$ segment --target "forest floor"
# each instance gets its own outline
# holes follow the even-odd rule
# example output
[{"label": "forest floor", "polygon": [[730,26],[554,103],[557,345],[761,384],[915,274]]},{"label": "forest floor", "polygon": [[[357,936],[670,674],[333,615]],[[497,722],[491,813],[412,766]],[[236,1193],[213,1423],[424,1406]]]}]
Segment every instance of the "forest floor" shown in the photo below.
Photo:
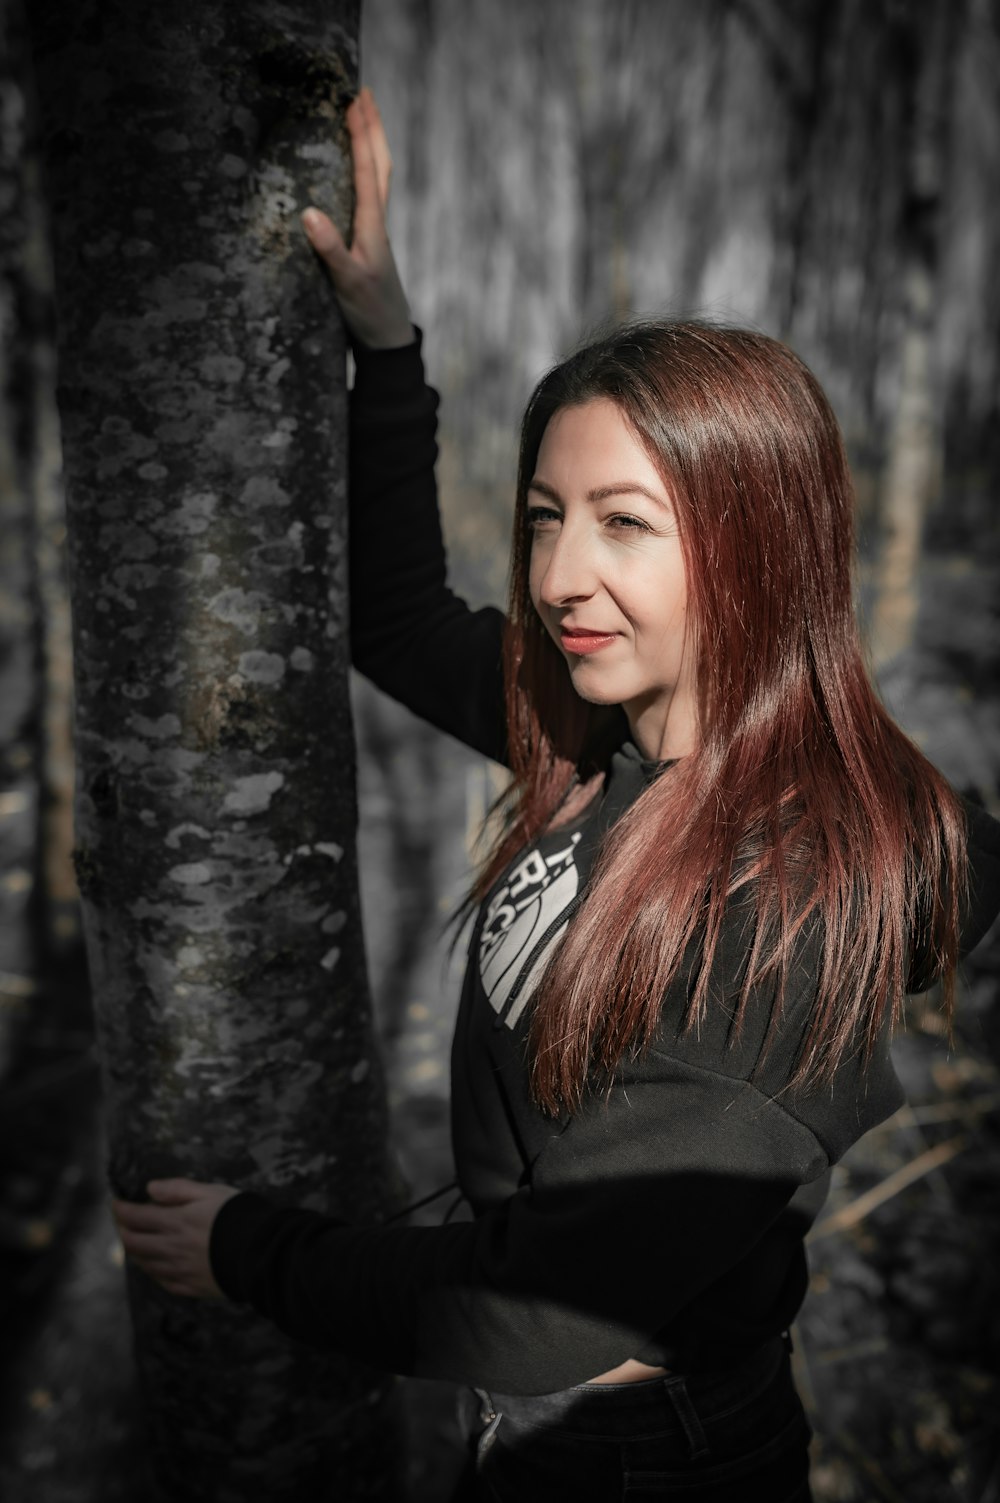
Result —
[{"label": "forest floor", "polygon": [[[952,1045],[948,1046],[934,996],[915,1000],[893,1051],[909,1104],[859,1143],[836,1168],[830,1198],[810,1239],[811,1286],[795,1330],[797,1379],[814,1429],[815,1503],[1000,1503],[1000,935],[995,934],[965,966]],[[0,1377],[0,1494],[6,1503],[145,1503],[135,1424],[135,1394],[120,1253],[104,1197],[100,1096],[84,980],[71,972],[43,1010],[36,1002],[17,1068],[7,1074],[0,1097],[0,1290],[4,1369]],[[373,985],[386,1053],[395,1142],[415,1199],[452,1179],[447,1114],[448,1044],[458,986],[459,959],[448,959],[439,932],[467,880],[471,832],[496,788],[490,768],[361,685],[357,695],[365,914]],[[881,674],[890,707],[956,785],[996,807],[1000,769],[1000,569],[984,561],[942,558],[928,564],[916,646]],[[407,1381],[404,1390],[413,1438],[408,1503],[444,1503],[461,1457],[450,1385]],[[24,973],[17,938],[23,903],[28,804],[17,789],[28,768],[7,757],[0,854],[0,978]],[[442,1212],[430,1206],[419,1216],[432,1223]]]}]

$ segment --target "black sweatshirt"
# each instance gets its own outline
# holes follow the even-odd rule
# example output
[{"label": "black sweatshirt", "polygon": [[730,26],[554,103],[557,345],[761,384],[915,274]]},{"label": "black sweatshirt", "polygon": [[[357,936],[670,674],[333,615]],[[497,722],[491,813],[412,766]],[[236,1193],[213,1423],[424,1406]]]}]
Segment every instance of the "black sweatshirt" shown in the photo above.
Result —
[{"label": "black sweatshirt", "polygon": [[[632,1357],[685,1372],[728,1366],[794,1319],[808,1283],[803,1237],[826,1196],[830,1166],[868,1129],[889,1116],[904,1100],[885,1039],[867,1071],[847,1059],[831,1088],[791,1098],[785,1088],[816,993],[816,937],[800,944],[777,1039],[763,1063],[759,1057],[775,999],[769,986],[755,992],[740,1039],[730,1044],[726,1003],[747,954],[737,918],[726,922],[716,962],[715,1004],[699,1034],[679,1035],[686,997],[682,982],[668,992],[654,1048],[640,1061],[621,1064],[607,1099],[592,1098],[571,1118],[550,1120],[529,1099],[524,1045],[532,987],[582,889],[603,833],[661,769],[626,741],[612,759],[603,795],[566,827],[542,836],[515,861],[482,906],[473,931],[452,1054],[452,1127],[458,1180],[476,1215],[472,1222],[428,1227],[349,1225],[244,1192],[222,1205],[212,1229],[209,1258],[224,1294],[252,1305],[294,1339],[340,1351],[397,1373],[459,1381],[506,1393],[544,1393],[584,1382]],[[506,760],[500,665],[501,613],[491,608],[473,612],[448,590],[434,476],[437,394],[424,383],[419,329],[415,344],[391,351],[356,350],[356,380],[351,399],[351,582],[353,661],[381,688],[460,741],[499,761]],[[962,935],[965,952],[980,939],[1000,906],[1000,825],[969,806],[974,901]]]}]

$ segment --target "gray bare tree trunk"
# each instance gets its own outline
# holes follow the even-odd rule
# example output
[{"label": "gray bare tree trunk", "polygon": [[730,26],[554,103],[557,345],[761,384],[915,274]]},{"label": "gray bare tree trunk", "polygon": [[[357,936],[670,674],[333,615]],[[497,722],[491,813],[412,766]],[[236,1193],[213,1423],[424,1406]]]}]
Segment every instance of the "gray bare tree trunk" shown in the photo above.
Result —
[{"label": "gray bare tree trunk", "polygon": [[[111,1183],[116,1193],[142,1199],[147,1178],[177,1173],[240,1186],[351,1218],[378,1218],[390,1197],[383,1088],[372,1039],[357,893],[353,745],[347,691],[345,344],[337,311],[299,228],[298,211],[314,200],[347,225],[351,194],[342,111],[355,89],[359,0],[274,4],[187,0],[153,6],[55,0],[31,15],[53,237],[75,669],[77,785],[75,854],[102,1059]],[[393,1497],[392,1386],[383,1376],[287,1342],[266,1323],[224,1304],[177,1300],[133,1270],[128,1275],[138,1372],[149,1415],[152,1495],[174,1501]]]},{"label": "gray bare tree trunk", "polygon": [[79,898],[73,864],[74,751],[72,737],[73,706],[71,617],[66,562],[66,514],[61,472],[61,451],[56,394],[56,361],[51,316],[53,288],[37,156],[33,150],[28,160],[28,206],[27,277],[37,316],[33,321],[29,381],[25,399],[30,406],[31,454],[26,479],[32,527],[32,546],[35,652],[38,671],[36,694],[38,799],[35,922],[42,972],[78,966],[82,942]]},{"label": "gray bare tree trunk", "polygon": [[882,537],[876,576],[876,597],[872,623],[873,655],[877,666],[892,660],[912,644],[920,590],[918,580],[926,518],[944,483],[943,403],[934,368],[935,338],[938,314],[941,225],[949,155],[947,135],[953,103],[954,71],[960,6],[953,0],[937,0],[910,23],[913,32],[903,56],[910,69],[908,181],[903,211],[900,301],[901,319],[898,398],[890,426],[881,501]]},{"label": "gray bare tree trunk", "polygon": [[34,334],[28,248],[30,215],[23,66],[26,44],[21,6],[0,0],[0,850],[3,880],[0,884],[0,1078],[4,1077],[16,1059],[33,1009],[38,1005],[38,937],[33,930],[31,869],[37,864],[35,828],[39,800],[34,693],[35,668],[31,472],[34,452],[32,358]]}]

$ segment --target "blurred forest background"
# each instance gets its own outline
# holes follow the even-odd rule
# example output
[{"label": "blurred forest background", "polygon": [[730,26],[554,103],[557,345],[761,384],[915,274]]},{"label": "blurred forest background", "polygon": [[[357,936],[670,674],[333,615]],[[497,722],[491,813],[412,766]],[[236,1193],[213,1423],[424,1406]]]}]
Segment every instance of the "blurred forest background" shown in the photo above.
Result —
[{"label": "blurred forest background", "polygon": [[[361,66],[385,117],[395,163],[389,229],[442,408],[440,486],[454,582],[474,603],[503,598],[519,413],[542,370],[609,319],[658,312],[709,315],[785,338],[810,363],[835,403],[855,466],[861,534],[859,597],[879,685],[892,710],[959,789],[997,811],[1000,767],[1000,507],[1000,2],[991,0],[504,0],[364,0]],[[0,288],[6,363],[0,441],[0,1143],[0,1237],[6,1358],[0,1415],[0,1486],[9,1500],[127,1500],[132,1394],[120,1259],[103,1199],[100,1110],[85,974],[68,871],[69,671],[43,199],[30,171],[21,286]],[[966,966],[953,1044],[944,1040],[934,997],[915,999],[895,1056],[911,1102],[839,1165],[830,1203],[812,1242],[813,1285],[796,1333],[798,1377],[816,1430],[816,1499],[983,1503],[1000,1499],[1000,1116],[999,944],[994,936]],[[415,1197],[448,1181],[447,1052],[458,978],[439,931],[467,884],[474,835],[500,781],[493,769],[357,681],[355,701],[360,760],[363,894],[371,973],[390,1077],[395,1137]],[[414,1500],[444,1499],[456,1455],[447,1385],[412,1384]],[[38,436],[28,490],[16,457],[17,425],[28,421]],[[17,298],[30,300],[30,342],[12,354]],[[9,140],[22,124],[9,107],[0,120]]]}]

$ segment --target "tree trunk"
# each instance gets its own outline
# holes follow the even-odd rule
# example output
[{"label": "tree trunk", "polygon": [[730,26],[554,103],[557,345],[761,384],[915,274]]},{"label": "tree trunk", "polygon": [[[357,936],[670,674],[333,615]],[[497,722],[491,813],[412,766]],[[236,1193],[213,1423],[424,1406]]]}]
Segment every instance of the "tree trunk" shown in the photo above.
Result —
[{"label": "tree trunk", "polygon": [[[277,5],[176,0],[170,7],[55,0],[31,15],[52,222],[76,695],[76,863],[102,1059],[111,1183],[117,1194],[141,1199],[147,1178],[177,1173],[263,1191],[275,1199],[364,1220],[383,1214],[390,1193],[382,1078],[373,1049],[357,894],[353,747],[347,690],[345,345],[338,314],[298,224],[298,211],[314,200],[347,225],[351,199],[342,111],[355,89],[359,0]],[[381,1376],[287,1342],[267,1323],[224,1304],[177,1300],[130,1268],[128,1278],[138,1372],[148,1409],[154,1496],[189,1501],[393,1497],[386,1429],[393,1387]]]},{"label": "tree trunk", "polygon": [[[35,843],[32,921],[35,971],[51,979],[56,971],[70,972],[84,1012],[90,1004],[78,973],[83,966],[78,893],[73,868],[72,646],[68,589],[65,566],[65,517],[58,415],[55,402],[56,369],[54,344],[52,271],[39,170],[38,145],[29,128],[33,117],[29,88],[22,112],[25,130],[17,165],[19,212],[7,220],[17,237],[17,289],[16,380],[11,391],[19,440],[17,487],[24,518],[21,535],[28,581],[29,640],[33,654],[32,775],[35,785]],[[25,87],[29,80],[28,49],[20,0],[7,0],[11,45],[7,54]]]},{"label": "tree trunk", "polygon": [[917,618],[921,553],[926,516],[942,488],[944,467],[942,403],[935,380],[934,351],[939,295],[938,276],[956,45],[959,21],[957,0],[936,0],[934,5],[907,20],[911,32],[900,52],[910,71],[908,178],[903,210],[900,302],[901,324],[898,398],[890,428],[881,502],[882,538],[876,572],[876,594],[872,620],[872,651],[876,667],[887,663],[911,646]]},{"label": "tree trunk", "polygon": [[5,1078],[18,1056],[37,995],[38,960],[31,923],[31,868],[35,864],[34,827],[39,788],[33,741],[34,647],[32,637],[31,503],[28,483],[33,442],[30,415],[32,333],[27,269],[28,201],[25,142],[24,31],[20,7],[0,1],[0,339],[0,679],[0,1078]]},{"label": "tree trunk", "polygon": [[83,969],[79,898],[72,861],[74,784],[72,654],[70,607],[65,561],[66,521],[61,472],[61,451],[55,393],[57,376],[51,316],[53,289],[35,152],[28,157],[28,232],[26,273],[35,315],[31,322],[30,383],[24,399],[30,404],[31,455],[26,481],[32,536],[32,585],[36,664],[36,723],[38,796],[35,922],[41,968],[47,974]]}]

